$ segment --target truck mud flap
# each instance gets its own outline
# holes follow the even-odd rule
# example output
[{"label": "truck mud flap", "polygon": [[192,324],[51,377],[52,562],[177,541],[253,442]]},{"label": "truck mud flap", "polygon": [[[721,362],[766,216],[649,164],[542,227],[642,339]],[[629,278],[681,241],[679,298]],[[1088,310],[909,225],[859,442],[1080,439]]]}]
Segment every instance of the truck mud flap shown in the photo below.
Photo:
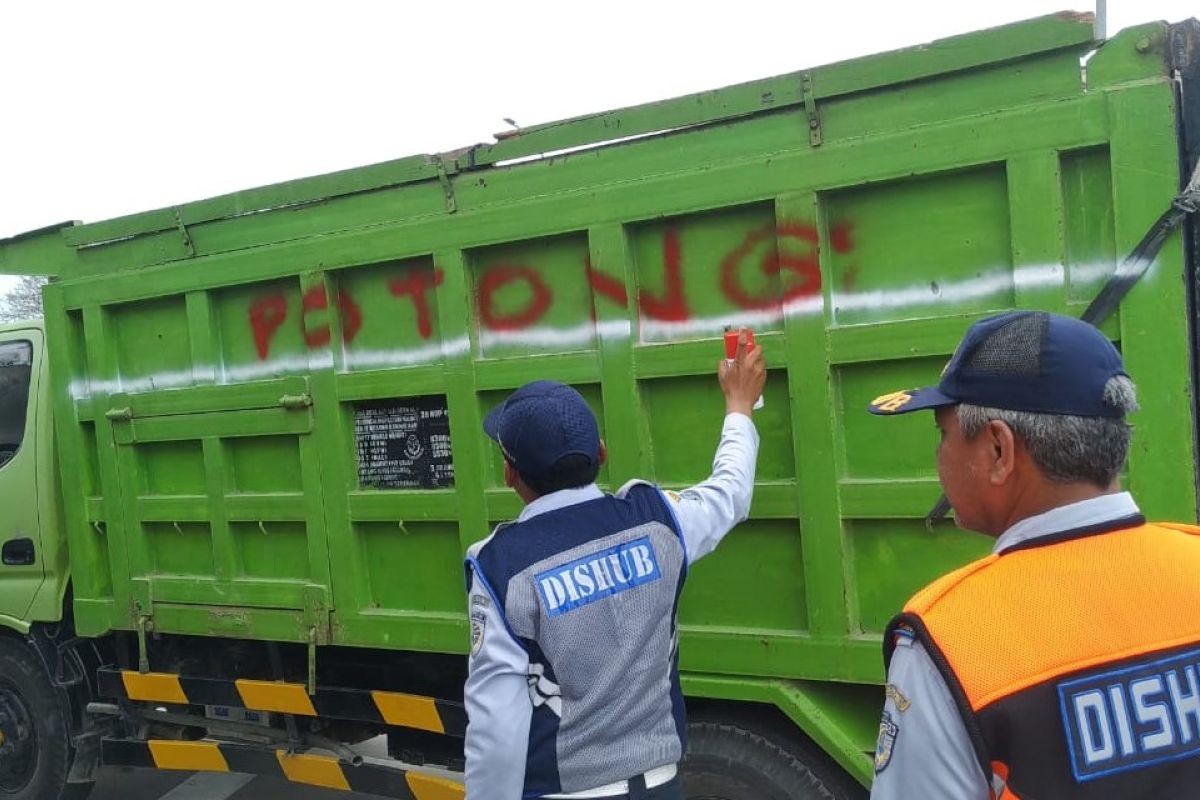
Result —
[{"label": "truck mud flap", "polygon": [[254,680],[210,678],[162,673],[144,673],[102,667],[99,671],[99,696],[112,699],[183,705],[219,706],[257,711],[368,722],[415,729],[458,738],[465,736],[467,716],[462,704],[424,696],[384,691],[319,687],[314,695],[308,694],[305,684]]},{"label": "truck mud flap", "polygon": [[414,770],[375,764],[352,765],[331,756],[208,741],[143,740],[106,738],[101,746],[104,765],[195,772],[230,772],[269,776],[293,782],[330,789],[370,794],[403,800],[463,800],[466,791],[461,784],[444,777]]}]

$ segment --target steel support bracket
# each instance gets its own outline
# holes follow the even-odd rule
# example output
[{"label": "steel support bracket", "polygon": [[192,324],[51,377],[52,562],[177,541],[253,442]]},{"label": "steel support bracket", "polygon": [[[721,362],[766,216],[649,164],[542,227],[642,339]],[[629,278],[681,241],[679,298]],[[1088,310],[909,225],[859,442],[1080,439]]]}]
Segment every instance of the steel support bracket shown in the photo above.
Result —
[{"label": "steel support bracket", "polygon": [[304,624],[307,626],[316,645],[327,645],[331,642],[330,617],[330,604],[326,587],[316,584],[306,584],[303,589],[303,600],[304,604],[303,615]]},{"label": "steel support bracket", "polygon": [[153,623],[151,617],[145,614],[140,614],[137,618],[137,630],[139,661],[139,672],[146,675],[150,670],[148,658],[147,633],[153,630]]},{"label": "steel support bracket", "polygon": [[174,208],[173,213],[177,229],[180,233],[181,241],[189,257],[194,257],[196,253],[193,241],[187,228],[183,221],[179,208]]},{"label": "steel support bracket", "polygon": [[318,637],[316,627],[311,627],[308,632],[307,655],[307,684],[306,688],[309,696],[315,696],[317,692],[317,641]]},{"label": "steel support bracket", "polygon": [[804,108],[808,121],[810,141],[811,146],[821,146],[822,140],[821,123],[814,90],[811,73],[804,73],[801,77],[801,88]]},{"label": "steel support bracket", "polygon": [[454,213],[458,210],[452,182],[450,177],[457,172],[457,165],[452,163],[448,169],[445,161],[439,155],[432,156],[437,171],[439,183],[441,184],[446,200],[446,208],[448,213]]},{"label": "steel support bracket", "polygon": [[135,622],[138,644],[138,656],[139,672],[144,673],[149,672],[147,634],[154,631],[153,614],[152,585],[148,579],[142,578],[130,580],[132,607],[132,614]]}]

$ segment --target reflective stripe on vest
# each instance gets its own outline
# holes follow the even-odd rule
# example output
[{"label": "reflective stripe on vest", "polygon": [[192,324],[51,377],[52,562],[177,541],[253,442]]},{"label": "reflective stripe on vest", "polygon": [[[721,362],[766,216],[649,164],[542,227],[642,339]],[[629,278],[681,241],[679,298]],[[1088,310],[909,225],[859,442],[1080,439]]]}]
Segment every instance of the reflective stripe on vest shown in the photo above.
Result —
[{"label": "reflective stripe on vest", "polygon": [[917,594],[888,628],[885,657],[889,660],[896,626],[907,625],[913,629],[943,673],[958,703],[987,781],[1028,797],[1192,797],[1200,783],[1200,529],[1186,525],[1141,525],[1059,540],[984,558],[942,578]]}]

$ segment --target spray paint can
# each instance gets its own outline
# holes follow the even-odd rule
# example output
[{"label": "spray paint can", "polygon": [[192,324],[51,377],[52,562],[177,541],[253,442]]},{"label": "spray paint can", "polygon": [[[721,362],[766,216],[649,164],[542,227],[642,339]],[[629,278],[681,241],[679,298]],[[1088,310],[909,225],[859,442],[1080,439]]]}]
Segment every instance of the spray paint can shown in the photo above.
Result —
[{"label": "spray paint can", "polygon": [[[745,330],[747,351],[755,347],[754,335],[753,330],[749,328],[741,329],[734,329],[727,325],[724,330],[724,342],[725,356],[726,360],[731,362],[736,358],[741,330]],[[752,406],[754,410],[761,409],[764,405],[764,401],[761,395]]]}]

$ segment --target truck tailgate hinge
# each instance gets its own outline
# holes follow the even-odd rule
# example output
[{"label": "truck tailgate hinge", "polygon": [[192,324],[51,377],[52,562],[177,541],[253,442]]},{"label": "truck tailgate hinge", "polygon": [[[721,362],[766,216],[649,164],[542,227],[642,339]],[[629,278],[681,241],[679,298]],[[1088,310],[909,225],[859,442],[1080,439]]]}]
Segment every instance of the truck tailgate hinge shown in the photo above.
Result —
[{"label": "truck tailgate hinge", "polygon": [[804,108],[808,120],[810,143],[814,146],[820,146],[822,142],[821,122],[816,102],[816,98],[811,74],[805,72],[801,77],[801,88]]}]

